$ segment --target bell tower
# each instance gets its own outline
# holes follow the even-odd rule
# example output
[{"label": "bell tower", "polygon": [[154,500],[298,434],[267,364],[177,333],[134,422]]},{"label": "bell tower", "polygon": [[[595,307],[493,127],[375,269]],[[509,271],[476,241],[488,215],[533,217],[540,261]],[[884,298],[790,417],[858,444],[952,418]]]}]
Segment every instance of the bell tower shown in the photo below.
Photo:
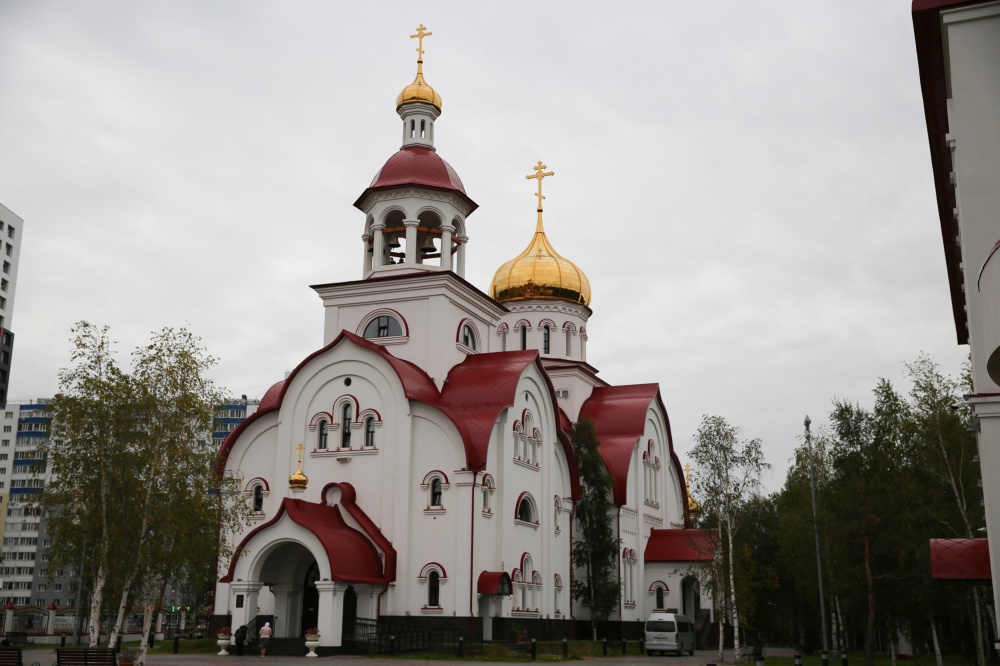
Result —
[{"label": "bell tower", "polygon": [[411,38],[418,40],[417,72],[414,80],[402,90],[396,101],[396,110],[403,123],[403,138],[400,150],[389,159],[354,205],[366,215],[363,243],[363,266],[362,277],[366,279],[383,275],[429,271],[451,271],[465,277],[466,218],[477,208],[477,204],[469,198],[459,177],[453,168],[438,155],[434,145],[434,123],[441,114],[442,98],[426,81],[423,72],[424,57],[423,40],[433,34],[421,24]]}]

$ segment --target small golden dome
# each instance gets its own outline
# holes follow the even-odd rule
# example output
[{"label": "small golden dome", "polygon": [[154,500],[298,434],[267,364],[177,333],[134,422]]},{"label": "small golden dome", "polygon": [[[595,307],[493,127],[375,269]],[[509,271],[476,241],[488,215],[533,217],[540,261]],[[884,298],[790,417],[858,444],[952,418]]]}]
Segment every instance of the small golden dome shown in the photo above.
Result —
[{"label": "small golden dome", "polygon": [[442,104],[441,96],[425,81],[422,72],[422,61],[418,63],[418,71],[415,80],[410,84],[404,88],[397,98],[396,103],[397,110],[405,104],[418,102],[430,104],[440,111]]},{"label": "small golden dome", "polygon": [[404,88],[397,98],[396,105],[397,110],[406,103],[425,103],[433,105],[440,113],[442,103],[441,96],[424,80],[422,71],[423,61],[422,57],[424,53],[423,46],[423,39],[434,34],[426,31],[425,25],[421,24],[417,29],[416,34],[409,36],[418,40],[418,47],[417,73],[413,82]]},{"label": "small golden dome", "polygon": [[573,262],[561,256],[550,243],[539,220],[534,236],[526,249],[515,258],[503,264],[495,273],[490,290],[491,297],[500,302],[535,299],[550,300],[564,300],[589,306],[591,298],[591,288],[588,278]]},{"label": "small golden dome", "polygon": [[289,487],[293,489],[306,489],[308,482],[308,478],[302,471],[302,453],[304,449],[304,446],[301,442],[297,448],[298,452],[298,459],[297,470],[289,478]]},{"label": "small golden dome", "polygon": [[295,489],[303,489],[307,487],[308,481],[308,477],[302,472],[300,467],[294,474],[289,477],[289,487]]}]

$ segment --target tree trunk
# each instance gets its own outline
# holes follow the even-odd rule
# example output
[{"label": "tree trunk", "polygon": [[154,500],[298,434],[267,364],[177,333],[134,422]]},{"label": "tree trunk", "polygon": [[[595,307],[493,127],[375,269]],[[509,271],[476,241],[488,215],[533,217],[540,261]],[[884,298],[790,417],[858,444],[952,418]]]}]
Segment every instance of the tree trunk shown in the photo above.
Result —
[{"label": "tree trunk", "polygon": [[985,666],[986,662],[986,654],[984,648],[984,642],[982,614],[980,602],[979,589],[973,589],[974,612],[975,624],[975,633],[977,664],[980,666]]},{"label": "tree trunk", "polygon": [[734,659],[735,663],[740,663],[740,627],[735,584],[734,563],[733,564],[734,551],[733,536],[731,522],[727,516],[726,522],[727,524],[727,546],[729,557],[728,567],[729,571],[731,610],[734,632]]},{"label": "tree trunk", "polygon": [[126,611],[128,607],[128,601],[135,576],[134,572],[130,574],[123,587],[115,622],[109,634],[109,640],[108,647],[114,648],[117,644],[118,637],[122,632],[122,628]]},{"label": "tree trunk", "polygon": [[865,662],[866,666],[873,666],[874,656],[874,642],[875,620],[876,613],[875,604],[875,591],[874,576],[871,564],[871,550],[870,537],[866,529],[864,537],[864,559],[867,593],[868,606],[865,639]]},{"label": "tree trunk", "polygon": [[99,641],[100,627],[100,617],[102,608],[104,588],[107,580],[108,573],[105,564],[101,563],[95,578],[93,591],[91,595],[91,601],[89,629],[89,647],[97,647]]},{"label": "tree trunk", "polygon": [[838,650],[842,654],[847,652],[846,629],[844,623],[842,611],[839,596],[835,596],[836,613],[838,626],[838,633],[836,639]]},{"label": "tree trunk", "polygon": [[157,609],[161,608],[167,585],[167,581],[163,581],[159,589],[153,596],[152,603],[147,603],[144,613],[142,632],[142,636],[140,642],[140,654],[137,661],[137,666],[143,666],[145,662],[148,646],[148,638],[152,629],[153,615],[153,608]]},{"label": "tree trunk", "polygon": [[933,648],[934,650],[936,666],[944,666],[938,635],[935,618],[932,616],[929,618],[931,631]]}]

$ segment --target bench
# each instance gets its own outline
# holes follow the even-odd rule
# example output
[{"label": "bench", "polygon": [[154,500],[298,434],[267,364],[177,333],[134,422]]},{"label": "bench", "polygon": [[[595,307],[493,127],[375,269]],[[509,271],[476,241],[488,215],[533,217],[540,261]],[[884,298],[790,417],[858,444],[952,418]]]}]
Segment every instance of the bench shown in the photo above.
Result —
[{"label": "bench", "polygon": [[[0,647],[0,666],[25,666],[22,655],[22,650],[19,648],[2,646],[4,647]],[[40,666],[39,661],[31,662],[30,666]]]},{"label": "bench", "polygon": [[117,666],[115,649],[110,648],[56,648],[57,666]]}]

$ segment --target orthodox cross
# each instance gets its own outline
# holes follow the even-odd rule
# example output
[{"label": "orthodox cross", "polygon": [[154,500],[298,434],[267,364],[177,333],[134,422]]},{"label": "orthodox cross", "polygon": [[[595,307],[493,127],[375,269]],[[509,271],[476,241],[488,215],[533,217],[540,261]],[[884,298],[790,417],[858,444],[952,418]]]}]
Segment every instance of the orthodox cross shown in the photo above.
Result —
[{"label": "orthodox cross", "polygon": [[422,57],[425,51],[422,48],[422,41],[425,36],[430,36],[434,33],[426,32],[426,27],[421,23],[417,29],[417,33],[409,37],[418,39],[418,46],[417,50],[418,54],[418,60],[422,61]]},{"label": "orthodox cross", "polygon": [[542,202],[545,198],[542,193],[542,178],[549,176],[554,176],[554,172],[547,172],[543,171],[547,168],[541,161],[538,161],[537,165],[533,168],[536,173],[533,175],[529,175],[525,176],[527,180],[534,179],[538,180],[538,190],[535,196],[538,198],[537,212],[541,213],[543,209]]},{"label": "orthodox cross", "polygon": [[304,445],[300,442],[300,443],[296,448],[298,452],[298,465],[301,470],[302,454],[304,449]]}]

